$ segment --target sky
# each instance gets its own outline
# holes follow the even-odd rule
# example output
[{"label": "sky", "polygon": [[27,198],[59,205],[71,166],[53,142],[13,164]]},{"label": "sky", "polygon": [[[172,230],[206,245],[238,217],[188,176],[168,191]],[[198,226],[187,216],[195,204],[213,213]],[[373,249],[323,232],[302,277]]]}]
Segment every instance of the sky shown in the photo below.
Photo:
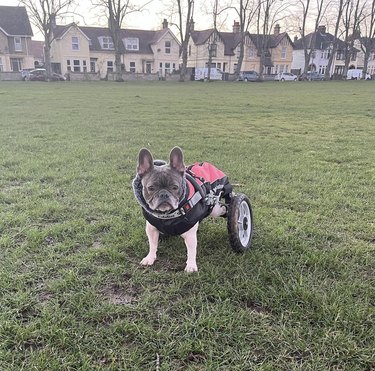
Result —
[{"label": "sky", "polygon": [[[163,18],[165,18],[165,14],[162,14],[161,7],[161,1],[153,0],[142,13],[133,13],[125,18],[125,24],[122,26],[126,28],[137,29],[152,30],[161,29]],[[100,12],[92,6],[91,0],[77,0],[78,5],[75,12],[83,16],[74,15],[66,17],[63,22],[58,24],[68,24],[74,21],[80,25],[93,26],[102,26],[106,27],[106,19],[103,17],[99,17]],[[210,24],[205,24],[206,17],[198,13],[196,8],[196,15],[195,19],[196,25],[196,29],[212,28]],[[17,0],[0,0],[0,6],[19,6],[19,1]],[[43,40],[43,38],[36,28],[33,26],[34,35],[34,39]],[[135,0],[141,4],[146,1]],[[171,29],[175,32],[176,32],[176,29]]]}]

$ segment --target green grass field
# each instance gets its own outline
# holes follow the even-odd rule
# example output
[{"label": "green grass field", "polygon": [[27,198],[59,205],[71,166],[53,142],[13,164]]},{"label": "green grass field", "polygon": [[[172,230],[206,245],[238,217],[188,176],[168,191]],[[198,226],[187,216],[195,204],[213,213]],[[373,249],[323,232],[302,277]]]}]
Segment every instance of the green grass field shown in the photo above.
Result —
[{"label": "green grass field", "polygon": [[[165,83],[21,83],[0,82],[0,370],[355,370],[375,370],[375,165],[375,83],[350,81],[311,83]],[[247,194],[252,202],[255,221],[253,248],[242,256],[231,251],[224,219],[206,219],[201,225],[198,237],[198,274],[184,274],[186,250],[179,237],[163,240],[160,245],[158,259],[154,267],[146,268],[138,266],[148,249],[143,217],[131,189],[139,149],[146,146],[159,158],[166,158],[174,144],[183,147],[186,162],[211,161],[227,173],[236,190]]]}]

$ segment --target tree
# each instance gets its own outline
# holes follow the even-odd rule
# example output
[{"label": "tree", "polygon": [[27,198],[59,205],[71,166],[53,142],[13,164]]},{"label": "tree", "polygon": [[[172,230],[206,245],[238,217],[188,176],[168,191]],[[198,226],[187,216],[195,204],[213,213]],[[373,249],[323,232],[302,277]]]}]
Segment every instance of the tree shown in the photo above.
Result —
[{"label": "tree", "polygon": [[336,15],[335,27],[334,36],[331,47],[331,51],[327,66],[325,73],[325,80],[329,80],[330,78],[330,74],[334,58],[335,58],[339,40],[338,37],[340,23],[344,8],[344,6],[347,0],[337,0],[336,6],[334,10],[334,11]]},{"label": "tree", "polygon": [[237,6],[231,7],[237,14],[239,21],[239,31],[240,35],[239,48],[239,55],[235,73],[237,79],[241,70],[244,57],[244,53],[245,45],[246,34],[249,29],[251,25],[255,15],[256,15],[261,4],[261,1],[253,0],[240,0]]},{"label": "tree", "polygon": [[359,36],[360,25],[364,18],[364,7],[365,3],[360,0],[348,0],[344,5],[342,17],[343,32],[342,32],[344,36],[345,50],[344,56],[345,60],[344,71],[344,76],[346,76],[348,71],[351,58],[355,52],[355,46],[354,48],[355,41]]},{"label": "tree", "polygon": [[123,65],[121,59],[123,52],[123,45],[121,35],[121,28],[124,21],[125,17],[131,13],[143,11],[142,10],[149,2],[139,6],[131,3],[130,0],[92,0],[92,5],[101,7],[105,12],[105,14],[108,20],[108,27],[110,35],[111,36],[115,52],[115,72],[116,76],[115,80],[119,82],[123,81],[122,76]]},{"label": "tree", "polygon": [[182,64],[180,70],[180,77],[179,81],[184,83],[186,76],[187,71],[188,53],[188,44],[189,44],[191,28],[193,20],[194,10],[194,0],[185,0],[186,11],[184,14],[182,0],[177,0],[179,22],[178,26],[180,37],[181,44],[181,48]]},{"label": "tree", "polygon": [[257,27],[256,44],[258,52],[260,56],[260,70],[259,72],[261,76],[263,75],[265,64],[266,66],[266,60],[269,55],[270,37],[271,31],[278,22],[285,18],[286,12],[291,4],[282,0],[258,0],[257,15]]},{"label": "tree", "polygon": [[304,55],[304,68],[303,73],[305,74],[308,72],[311,58],[314,52],[317,31],[323,17],[326,11],[328,5],[325,0],[316,0],[316,7],[315,9],[316,13],[314,25],[314,32],[312,33],[312,37],[307,40],[306,33],[307,25],[309,21],[313,16],[313,7],[312,0],[299,0],[299,4],[302,10],[302,22],[299,28]]},{"label": "tree", "polygon": [[44,38],[44,51],[45,65],[47,76],[47,80],[50,80],[52,71],[51,70],[51,46],[54,39],[54,30],[56,26],[56,20],[71,12],[69,11],[70,7],[76,4],[76,0],[20,0],[20,3],[24,5],[28,11],[31,21],[41,32]]},{"label": "tree", "polygon": [[375,0],[370,1],[372,2],[366,4],[365,15],[363,22],[361,22],[359,31],[360,35],[361,48],[363,52],[364,58],[363,78],[365,78],[365,74],[367,73],[368,63],[371,52],[375,52]]}]

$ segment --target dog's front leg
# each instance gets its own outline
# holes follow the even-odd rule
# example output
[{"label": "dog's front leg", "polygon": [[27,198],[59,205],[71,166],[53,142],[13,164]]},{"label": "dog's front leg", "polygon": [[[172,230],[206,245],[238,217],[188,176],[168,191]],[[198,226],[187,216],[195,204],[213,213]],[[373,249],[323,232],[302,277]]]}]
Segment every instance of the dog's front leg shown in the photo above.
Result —
[{"label": "dog's front leg", "polygon": [[153,265],[156,259],[157,255],[158,242],[159,238],[159,233],[158,229],[157,229],[147,221],[146,224],[146,232],[149,242],[149,252],[147,256],[142,260],[140,264],[143,265],[148,266]]},{"label": "dog's front leg", "polygon": [[197,248],[197,232],[199,224],[200,223],[196,223],[190,230],[181,235],[181,236],[184,240],[187,250],[187,259],[185,271],[189,273],[198,271],[196,260]]}]

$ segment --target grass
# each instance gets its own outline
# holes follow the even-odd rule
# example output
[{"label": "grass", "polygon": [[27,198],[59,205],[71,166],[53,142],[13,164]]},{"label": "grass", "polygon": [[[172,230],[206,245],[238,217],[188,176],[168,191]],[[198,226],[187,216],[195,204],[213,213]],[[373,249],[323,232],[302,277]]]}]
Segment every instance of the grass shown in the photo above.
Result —
[{"label": "grass", "polygon": [[[0,370],[371,370],[375,368],[374,268],[375,264],[375,167],[375,129],[374,82],[348,82],[311,83],[185,83],[13,83],[0,83]],[[184,148],[186,162],[209,160],[227,173],[238,191],[251,197],[255,221],[253,248],[244,255],[233,254],[228,241],[225,220],[204,220],[199,231],[198,274],[187,275],[183,271],[186,255],[182,239],[172,238],[161,241],[158,260],[153,268],[141,268],[138,263],[148,251],[141,211],[132,194],[131,181],[134,176],[138,149],[147,146],[158,158],[166,158],[174,144]]]}]

